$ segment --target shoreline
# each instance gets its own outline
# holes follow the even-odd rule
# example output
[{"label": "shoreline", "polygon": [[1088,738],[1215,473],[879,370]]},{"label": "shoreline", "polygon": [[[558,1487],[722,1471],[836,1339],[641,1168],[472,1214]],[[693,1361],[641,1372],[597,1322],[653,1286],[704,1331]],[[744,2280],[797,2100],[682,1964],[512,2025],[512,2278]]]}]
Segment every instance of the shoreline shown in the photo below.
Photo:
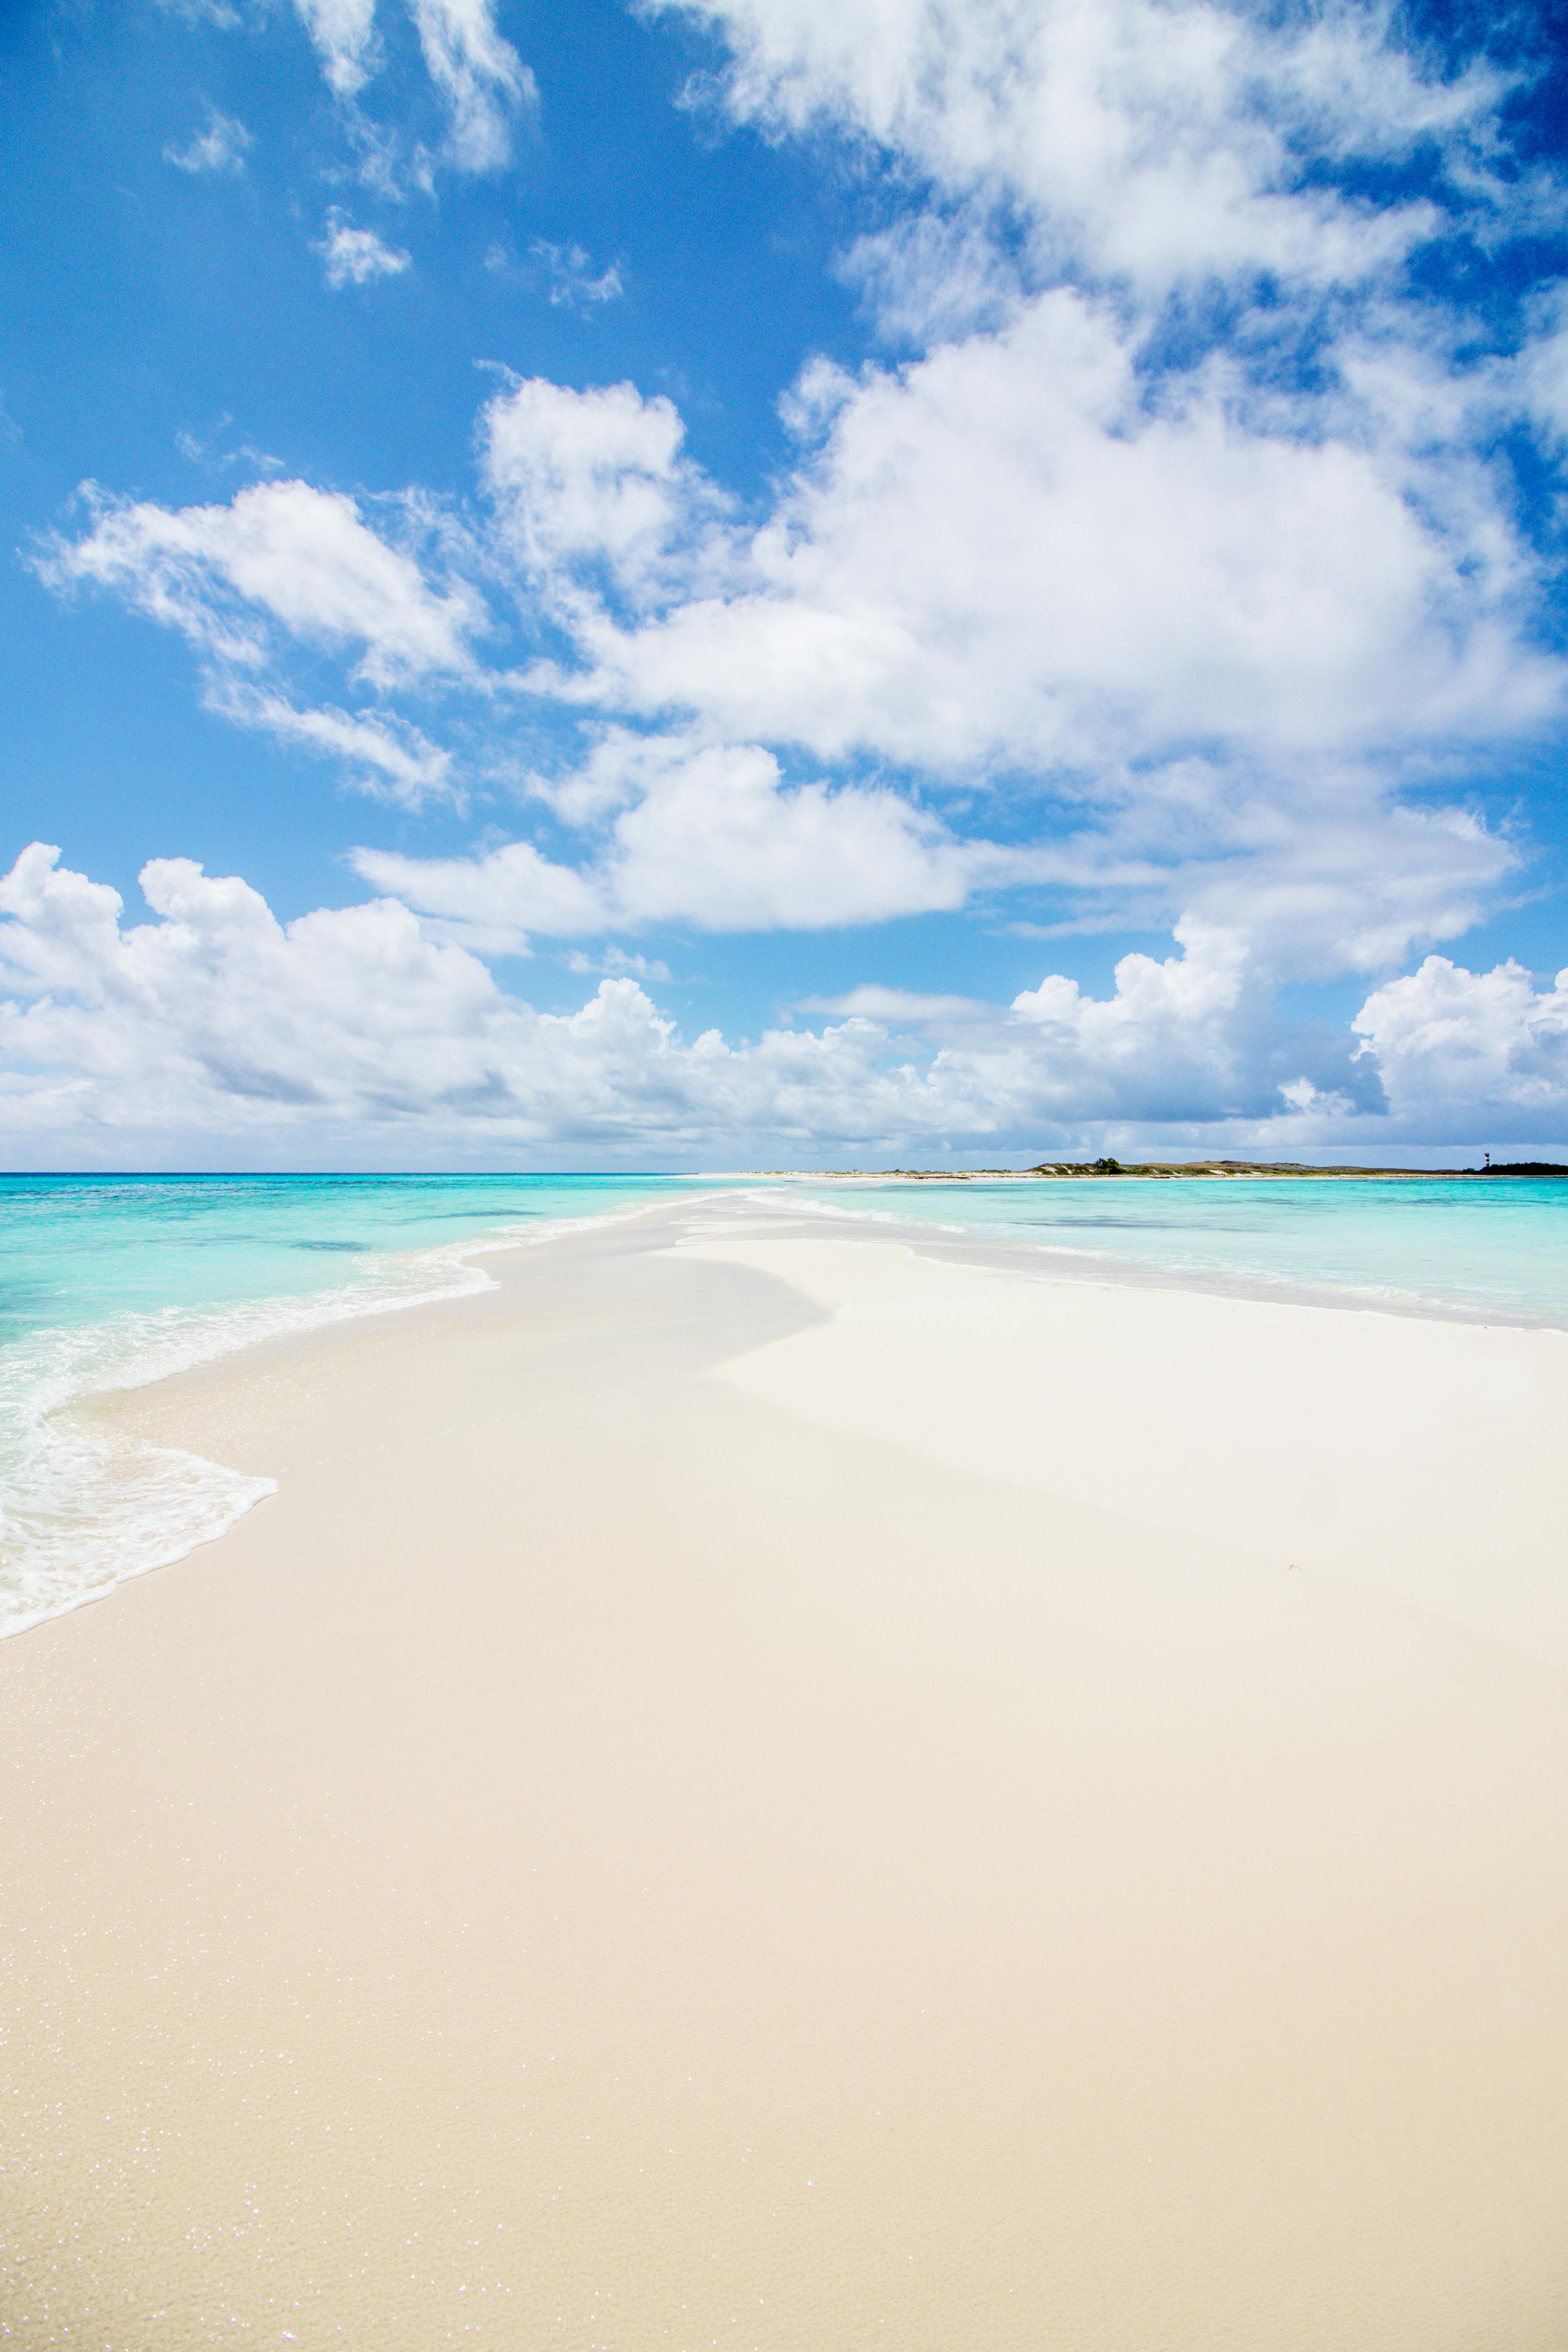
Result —
[{"label": "shoreline", "polygon": [[[501,1220],[491,1231],[457,1241],[374,1251],[374,1264],[354,1285],[264,1294],[222,1305],[191,1307],[172,1328],[141,1335],[145,1353],[132,1362],[76,1370],[70,1393],[39,1408],[35,1420],[65,1437],[83,1436],[92,1447],[100,1407],[185,1373],[217,1368],[274,1340],[305,1340],[339,1326],[450,1304],[495,1286],[479,1260],[608,1227],[667,1204],[668,1194],[654,1199],[578,1217],[555,1217],[535,1225]],[[100,1580],[47,1600],[30,1613],[0,1623],[0,1642],[96,1601],[136,1578],[174,1564],[206,1543],[217,1541],[265,1495],[242,1480],[210,1494],[205,1526],[191,1518],[183,1496],[167,1498],[178,1527],[162,1532],[147,1528],[128,1505],[123,1527],[110,1540],[143,1552],[136,1564],[106,1563]],[[124,1460],[79,1465],[80,1475],[96,1471],[123,1493],[140,1467],[162,1486],[159,1465],[145,1457],[139,1465],[123,1447]],[[70,1342],[107,1334],[121,1339],[121,1318],[95,1325],[44,1327],[34,1342]],[[191,1457],[192,1485],[202,1485],[223,1466]],[[130,1380],[103,1378],[110,1368],[135,1373]],[[715,1195],[695,1192],[681,1200],[706,1200]],[[144,1312],[129,1319],[145,1325],[151,1318]],[[47,1577],[47,1560],[31,1568]],[[399,1276],[414,1286],[397,1289]]]},{"label": "shoreline", "polygon": [[1487,1329],[1568,1333],[1568,1309],[1552,1318],[1525,1313],[1491,1300],[1477,1304],[1412,1290],[1394,1292],[1343,1281],[1313,1282],[1294,1274],[1267,1275],[1141,1260],[1111,1250],[967,1233],[960,1226],[905,1224],[872,1211],[814,1210],[795,1213],[826,1221],[840,1213],[854,1237],[866,1237],[869,1227],[886,1240],[935,1259],[982,1265],[998,1273],[1015,1272],[1027,1279],[1215,1297],[1258,1305],[1290,1306]]},{"label": "shoreline", "polygon": [[558,2342],[573,2352],[897,2344],[902,2352],[1123,2352],[1130,2341],[1202,2352],[1553,2351],[1568,2308],[1568,2030],[1560,1998],[1568,1904],[1554,1861],[1568,1828],[1568,1595],[1557,1591],[1553,1462],[1568,1368],[1555,1337],[1113,1285],[1010,1281],[861,1228],[847,1238],[739,1192],[678,1203],[492,1260],[492,1289],[282,1339],[100,1403],[106,1422],[279,1482],[226,1537],[0,1649],[5,1952],[13,1996],[0,2342],[188,2352],[221,2340],[399,2352]]},{"label": "shoreline", "polygon": [[[216,1370],[272,1342],[302,1341],[341,1326],[446,1306],[496,1286],[481,1261],[595,1234],[667,1210],[678,1216],[714,1202],[752,1203],[826,1234],[840,1215],[843,1239],[876,1237],[934,1263],[974,1266],[1030,1282],[1301,1307],[1488,1330],[1568,1334],[1568,1311],[1552,1319],[1500,1304],[1305,1277],[1145,1261],[1116,1251],[900,1222],[895,1214],[759,1200],[752,1188],[776,1180],[721,1180],[711,1176],[682,1180],[692,1188],[578,1217],[553,1218],[538,1225],[508,1223],[458,1242],[379,1253],[384,1264],[359,1292],[337,1288],[267,1297],[193,1313],[194,1324],[233,1322],[231,1332],[206,1331],[186,1360],[141,1371],[129,1387],[94,1379],[46,1416],[62,1433],[95,1444],[117,1397],[136,1394],[188,1370]],[[0,1627],[0,1642],[96,1601],[130,1581],[172,1564],[221,1537],[270,1491],[264,1486],[245,1495],[246,1480],[222,1486],[225,1470],[195,1455],[191,1461],[193,1483],[211,1485],[208,1525],[197,1528],[177,1496],[171,1498],[181,1527],[164,1541],[127,1520],[127,1539],[142,1546],[136,1566],[114,1566],[99,1582],[49,1601]],[[399,1268],[431,1286],[388,1292],[373,1285]],[[128,1459],[111,1467],[121,1480],[136,1466]],[[145,1467],[161,1484],[163,1473],[149,1456]]]}]

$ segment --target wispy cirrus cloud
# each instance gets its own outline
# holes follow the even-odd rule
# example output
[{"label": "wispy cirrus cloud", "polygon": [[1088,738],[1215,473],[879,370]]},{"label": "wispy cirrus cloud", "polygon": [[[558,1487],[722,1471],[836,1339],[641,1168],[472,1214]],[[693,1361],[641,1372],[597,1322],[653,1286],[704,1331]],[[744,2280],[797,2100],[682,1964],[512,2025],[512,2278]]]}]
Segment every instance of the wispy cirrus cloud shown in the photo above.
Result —
[{"label": "wispy cirrus cloud", "polygon": [[211,677],[204,696],[205,706],[215,714],[340,763],[353,787],[369,795],[416,812],[432,801],[463,805],[464,796],[456,780],[452,751],[435,744],[416,728],[393,714],[368,709],[351,713],[334,706],[299,708],[280,694],[258,688],[226,672]]},{"label": "wispy cirrus cloud", "polygon": [[295,0],[296,12],[317,51],[324,77],[334,94],[344,100],[353,98],[380,67],[381,54],[374,29],[375,0]]},{"label": "wispy cirrus cloud", "polygon": [[597,272],[587,251],[576,244],[563,246],[535,238],[529,247],[530,257],[545,273],[551,305],[588,312],[621,297],[625,289],[620,264],[612,264]]},{"label": "wispy cirrus cloud", "polygon": [[335,207],[329,214],[322,238],[311,248],[321,257],[327,283],[337,289],[349,285],[361,286],[405,273],[410,268],[412,257],[406,250],[389,247],[374,230],[354,225]]},{"label": "wispy cirrus cloud", "polygon": [[490,0],[409,0],[427,69],[448,110],[450,154],[457,168],[477,174],[503,169],[510,160],[513,122],[518,115],[537,108],[539,94],[534,76],[498,29]]},{"label": "wispy cirrus cloud", "polygon": [[235,419],[226,412],[217,418],[204,436],[187,429],[176,431],[174,443],[182,457],[205,472],[219,475],[235,467],[243,467],[261,475],[274,475],[286,470],[284,460],[247,442],[225,448],[224,437]]},{"label": "wispy cirrus cloud", "polygon": [[[491,0],[407,0],[427,74],[449,118],[445,160],[458,171],[481,174],[503,169],[510,163],[515,123],[539,104],[534,75],[499,30]],[[327,85],[343,106],[352,109],[384,64],[384,48],[376,31],[376,0],[295,0],[296,12],[317,52]]]},{"label": "wispy cirrus cloud", "polygon": [[209,106],[205,126],[182,144],[171,142],[163,149],[164,161],[191,175],[208,173],[237,176],[245,173],[247,153],[254,143],[253,135],[240,121]]}]

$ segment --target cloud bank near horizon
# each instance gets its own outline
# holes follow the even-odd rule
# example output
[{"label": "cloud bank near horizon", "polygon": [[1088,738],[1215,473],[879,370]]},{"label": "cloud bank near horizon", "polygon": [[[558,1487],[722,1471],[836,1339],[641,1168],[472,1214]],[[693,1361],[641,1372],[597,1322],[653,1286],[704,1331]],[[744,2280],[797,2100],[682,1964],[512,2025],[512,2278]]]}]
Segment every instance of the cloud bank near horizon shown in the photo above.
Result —
[{"label": "cloud bank near horizon", "polygon": [[885,1157],[915,1143],[940,1155],[1059,1151],[1107,1134],[1213,1150],[1216,1138],[1279,1157],[1352,1141],[1364,1152],[1469,1138],[1478,1105],[1498,1136],[1524,1140],[1557,1131],[1568,1103],[1568,970],[1544,991],[1511,962],[1478,975],[1438,955],[1369,994],[1346,1037],[1279,1021],[1241,934],[1189,926],[1172,958],[1123,957],[1110,997],[1087,997],[1071,979],[1051,974],[1008,1006],[868,990],[819,1029],[785,1024],[733,1043],[713,1028],[687,1043],[636,979],[608,976],[578,1013],[544,1014],[504,990],[468,948],[432,938],[394,898],[279,922],[257,891],[178,858],[152,861],[141,876],[151,920],[126,924],[119,894],[58,866],[58,851],[35,844],[0,884],[0,1040],[9,1072],[0,1111],[16,1163],[43,1165],[63,1139],[86,1165],[125,1165],[153,1147],[174,1157],[198,1142],[253,1163],[417,1164],[436,1135],[461,1159],[606,1157],[621,1163]]},{"label": "cloud bank near horizon", "polygon": [[[871,338],[858,368],[811,358],[781,395],[788,462],[746,495],[697,459],[679,403],[637,383],[506,377],[478,407],[471,479],[458,490],[269,478],[184,507],[85,485],[81,514],[34,553],[57,593],[105,595],[185,641],[205,709],[333,768],[347,787],[408,816],[479,821],[465,847],[355,846],[369,904],[280,927],[248,887],[165,858],[145,869],[154,923],[121,929],[112,896],[26,856],[6,884],[7,1037],[25,1071],[4,1116],[121,1120],[120,1065],[153,1071],[157,1023],[169,1024],[169,1129],[344,1133],[431,1121],[454,1136],[706,1151],[743,1139],[1021,1148],[1102,1132],[1323,1147],[1563,1134],[1563,992],[1505,961],[1474,973],[1445,951],[1520,890],[1533,851],[1527,826],[1487,816],[1469,781],[1560,737],[1568,681],[1558,623],[1562,495],[1526,497],[1520,465],[1559,486],[1568,448],[1568,279],[1512,277],[1496,259],[1562,230],[1568,181],[1512,140],[1528,58],[1438,57],[1372,6],[1279,12],[1169,0],[650,0],[711,46],[686,100],[734,135],[802,142],[859,177],[862,226],[837,257]],[[1124,957],[1108,998],[1053,972],[1008,1005],[682,1041],[640,985],[616,978],[571,1018],[532,1013],[486,966],[541,940],[632,941],[660,923],[709,934],[805,933],[940,914],[1046,928],[1166,930],[1176,952]],[[448,169],[499,172],[538,88],[484,0],[409,0],[423,58],[449,116]],[[358,107],[382,55],[372,0],[296,0],[338,104]],[[375,1041],[360,1003],[321,998],[337,1066],[313,1080],[259,1024],[316,988],[358,990],[384,954]],[[321,254],[342,289],[397,279],[410,257],[335,212]],[[1366,992],[1348,1026],[1288,1018],[1288,991],[1354,975]],[[381,1110],[355,1073],[407,1064]],[[43,982],[56,939],[69,982]]]}]

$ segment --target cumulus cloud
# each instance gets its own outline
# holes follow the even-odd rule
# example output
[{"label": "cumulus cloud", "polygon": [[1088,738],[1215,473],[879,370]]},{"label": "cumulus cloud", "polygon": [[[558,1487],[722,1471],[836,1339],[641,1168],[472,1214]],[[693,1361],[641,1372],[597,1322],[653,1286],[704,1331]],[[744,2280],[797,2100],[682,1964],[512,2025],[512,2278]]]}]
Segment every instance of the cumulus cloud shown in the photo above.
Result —
[{"label": "cumulus cloud", "polygon": [[[572,928],[687,919],[712,929],[813,927],[961,907],[980,888],[1036,882],[1093,919],[1166,925],[1182,911],[1250,932],[1277,971],[1367,971],[1456,935],[1485,909],[1519,853],[1466,808],[1400,805],[1397,764],[1416,744],[1527,730],[1559,695],[1558,667],[1507,626],[1517,583],[1505,530],[1478,551],[1405,501],[1367,452],[1268,437],[1205,410],[1152,417],[1139,409],[1114,321],[1065,295],[913,365],[816,386],[826,436],[760,530],[748,530],[685,453],[679,412],[625,383],[580,393],[542,380],[510,383],[482,412],[479,446],[489,527],[437,545],[444,585],[370,527],[354,501],[295,481],[251,487],[225,508],[96,504],[92,529],[46,559],[57,584],[92,580],[186,634],[220,669],[257,674],[297,639],[355,656],[353,675],[385,694],[454,677],[487,688],[503,735],[513,681],[483,669],[486,572],[562,634],[567,654],[535,665],[525,683],[593,721],[584,758],[532,786],[563,824],[590,833]],[[449,790],[449,763],[416,718],[384,716],[375,739],[269,685],[261,703],[208,686],[208,702],[309,748],[332,749],[411,801]],[[909,790],[910,771],[939,793],[977,780],[1057,796],[1048,833],[1002,856],[973,816],[956,832]],[[885,763],[879,780],[783,785],[780,741],[826,767],[856,752]],[[374,878],[454,922],[413,856]],[[514,936],[540,925],[528,892],[501,920]],[[449,894],[464,861],[446,859],[438,887]]]},{"label": "cumulus cloud", "polygon": [[[1530,644],[1531,575],[1507,518],[1484,501],[1454,513],[1454,491],[1418,501],[1376,446],[1248,427],[1211,388],[1149,411],[1123,334],[1109,311],[1065,290],[1033,301],[1004,330],[973,336],[905,369],[807,383],[826,429],[761,530],[742,532],[720,491],[687,457],[674,404],[625,384],[578,392],[538,379],[512,385],[486,405],[480,426],[481,478],[492,509],[488,555],[568,636],[571,658],[536,667],[531,683],[570,706],[692,719],[731,740],[794,743],[826,761],[867,752],[948,782],[1018,767],[1123,795],[1129,761],[1164,761],[1195,740],[1251,760],[1405,751],[1415,743],[1528,731],[1562,705],[1563,665]],[[431,599],[407,559],[379,547],[348,501],[294,481],[246,492],[227,509],[100,504],[93,530],[50,559],[55,580],[92,578],[210,643],[245,626],[210,593],[216,575],[243,591],[237,551],[254,540],[310,548],[318,608],[363,601],[367,567],[403,567],[395,602],[413,615],[374,656],[384,677],[469,666],[455,641],[481,626],[482,594],[473,581]]]},{"label": "cumulus cloud", "polygon": [[1484,65],[1454,78],[1428,69],[1396,37],[1390,11],[1338,7],[1290,16],[1213,5],[1206,0],[974,0],[956,11],[940,0],[652,0],[658,9],[709,26],[731,52],[717,91],[731,116],[789,135],[826,125],[881,147],[950,198],[1005,202],[1023,210],[1045,262],[1123,280],[1143,291],[1241,272],[1330,286],[1381,273],[1432,229],[1429,202],[1373,205],[1326,183],[1324,164],[1435,153],[1467,202],[1507,200],[1494,168],[1491,120],[1505,83]]},{"label": "cumulus cloud", "polygon": [[[1279,1106],[1279,1082],[1259,1047],[1274,1024],[1244,936],[1188,921],[1177,929],[1182,953],[1160,961],[1142,953],[1126,955],[1116,966],[1114,993],[1105,1001],[1085,995],[1074,980],[1054,974],[1014,1000],[1012,1014],[1026,1029],[1055,1097],[1058,1115],[1115,1118],[1129,1100],[1138,1103],[1140,1116],[1156,1120],[1230,1119],[1265,1115]],[[1005,1059],[1016,1065],[1019,1049],[1011,1047]]]},{"label": "cumulus cloud", "polygon": [[205,129],[194,134],[184,145],[168,144],[163,149],[164,160],[189,174],[218,173],[237,176],[246,171],[246,154],[254,140],[244,123],[208,106]]},{"label": "cumulus cloud", "polygon": [[401,275],[411,267],[411,257],[406,250],[388,247],[374,230],[354,226],[335,207],[329,215],[323,237],[313,248],[321,257],[327,283],[334,289],[371,283],[380,278]]},{"label": "cumulus cloud", "polygon": [[[531,563],[565,572],[600,557],[619,582],[662,604],[632,625],[589,603],[574,614],[584,673],[558,678],[559,690],[627,709],[700,711],[726,730],[802,744],[824,759],[870,751],[942,776],[1003,762],[1083,769],[1213,740],[1285,752],[1529,727],[1560,704],[1563,666],[1529,646],[1530,569],[1496,503],[1409,496],[1411,468],[1369,439],[1250,424],[1206,378],[1151,404],[1128,333],[1110,306],[1062,289],[1030,301],[1006,327],[942,347],[915,365],[846,379],[820,370],[805,390],[825,429],[767,523],[742,544],[713,535],[700,478],[678,459],[679,423],[668,401],[527,385],[491,405],[489,473]],[[707,574],[672,557],[700,548]]]},{"label": "cumulus cloud", "polygon": [[[1521,861],[1519,846],[1465,807],[1411,808],[1357,774],[1337,779],[1316,765],[1285,775],[1221,779],[1204,773],[1157,780],[1146,801],[1124,814],[1105,847],[1144,843],[1162,854],[1151,871],[1112,870],[1110,890],[1099,893],[1090,868],[1077,877],[1080,902],[1126,908],[1142,901],[1150,921],[1163,924],[1181,906],[1206,923],[1246,932],[1256,958],[1277,976],[1310,977],[1384,971],[1416,948],[1458,936],[1483,918]],[[1194,821],[1205,842],[1201,851],[1187,832],[1188,855],[1170,854]]]},{"label": "cumulus cloud", "polygon": [[677,543],[685,551],[723,505],[717,490],[683,455],[684,425],[673,403],[662,394],[646,400],[631,383],[578,392],[541,378],[515,383],[488,404],[480,421],[481,475],[495,511],[499,551],[520,566],[554,610],[591,633],[597,605],[584,599],[582,583],[603,583],[637,605],[690,578],[690,562],[672,572]]},{"label": "cumulus cloud", "polygon": [[431,588],[414,558],[390,545],[363,521],[353,498],[293,480],[249,486],[226,504],[171,509],[149,502],[116,501],[84,485],[93,517],[91,529],[75,542],[57,538],[41,557],[39,570],[57,588],[89,583],[113,590],[150,617],[178,628],[204,652],[227,663],[253,668],[267,656],[268,623],[307,643],[357,650],[356,673],[374,686],[435,674],[463,675],[473,667],[468,636],[483,625],[483,607],[474,590],[459,584],[440,593]]},{"label": "cumulus cloud", "polygon": [[702,750],[679,761],[615,823],[609,869],[618,902],[631,919],[690,919],[714,929],[814,929],[962,906],[985,871],[998,872],[1007,861],[988,844],[955,842],[940,823],[889,790],[845,785],[835,791],[816,782],[784,788],[773,756],[753,745]]},{"label": "cumulus cloud", "polygon": [[778,1027],[744,1045],[709,1030],[688,1045],[632,978],[607,978],[576,1013],[546,1015],[501,991],[481,961],[391,899],[278,922],[254,889],[181,859],[153,861],[141,877],[152,920],[127,924],[116,892],[58,867],[57,851],[35,845],[0,884],[0,1039],[12,1076],[0,1102],[10,1152],[22,1159],[43,1139],[111,1161],[129,1135],[246,1139],[270,1156],[351,1149],[373,1160],[395,1159],[416,1130],[434,1150],[589,1142],[609,1152],[768,1140],[814,1153],[851,1142],[894,1150],[937,1137],[963,1147],[1029,1149],[1110,1124],[1198,1140],[1226,1121],[1318,1138],[1328,1122],[1363,1146],[1412,1131],[1385,1104],[1438,1117],[1444,1085],[1472,1086],[1463,1057],[1479,1049],[1520,1120],[1561,1113],[1568,1096],[1568,979],[1543,998],[1511,967],[1479,981],[1434,958],[1419,975],[1370,998],[1354,1039],[1280,1024],[1238,938],[1188,924],[1172,958],[1124,957],[1106,1000],[1053,974],[1006,1009],[900,998],[878,1008],[902,1026],[922,1017],[947,1035],[921,1065],[899,1052],[886,1021],[856,1010],[817,1030]]},{"label": "cumulus cloud", "polygon": [[599,880],[548,859],[531,843],[517,840],[475,857],[417,859],[399,854],[362,848],[353,853],[354,869],[376,889],[437,920],[452,936],[466,940],[482,952],[525,950],[531,933],[560,938],[597,932],[608,928],[606,900]]},{"label": "cumulus cloud", "polygon": [[598,793],[576,812],[584,822],[623,799],[590,861],[581,871],[547,861],[528,842],[514,843],[471,858],[425,860],[366,849],[354,852],[354,867],[375,887],[447,922],[477,924],[487,933],[575,935],[664,920],[686,921],[713,931],[812,929],[960,907],[978,888],[1006,878],[1026,861],[987,843],[959,842],[937,821],[891,792],[854,786],[786,785],[773,756],[757,746],[709,746],[621,739],[602,748]]},{"label": "cumulus cloud", "polygon": [[[1378,990],[1361,1042],[1280,1032],[1273,992],[1283,979],[1388,971],[1492,909],[1529,843],[1487,824],[1451,779],[1562,721],[1568,668],[1542,621],[1554,571],[1504,462],[1516,427],[1552,466],[1568,451],[1568,334],[1561,287],[1545,289],[1488,343],[1441,267],[1545,215],[1552,190],[1508,152],[1507,79],[1487,64],[1441,70],[1383,7],[1275,11],[1166,0],[653,0],[714,35],[721,67],[708,98],[772,136],[848,139],[875,196],[837,267],[863,290],[887,340],[858,370],[809,362],[782,402],[790,455],[748,503],[696,462],[675,402],[637,386],[507,380],[479,418],[477,499],[437,534],[418,492],[373,508],[297,481],[181,510],[98,497],[88,530],[47,553],[46,577],[107,587],[199,648],[208,701],[412,805],[457,791],[436,692],[465,684],[496,773],[518,774],[518,709],[556,745],[554,766],[524,781],[551,835],[437,859],[363,849],[357,868],[443,946],[486,951],[668,921],[719,931],[879,922],[1028,886],[1041,926],[1177,926],[1178,955],[1126,960],[1103,1001],[1053,975],[1010,1008],[942,1013],[899,992],[850,991],[821,1039],[781,1030],[767,1097],[750,1048],[691,1047],[742,1102],[854,1086],[906,1135],[1083,1116],[1255,1121],[1404,1118],[1375,1104],[1445,1100],[1438,1062],[1407,1050]],[[533,85],[484,0],[408,0],[463,168],[497,167]],[[371,0],[297,0],[333,87],[348,107],[378,62]],[[535,245],[552,298],[592,308],[619,289],[576,246]],[[346,284],[408,263],[336,214],[323,257]],[[881,1060],[889,1027],[949,1020],[956,1033],[919,1073]],[[297,646],[353,665],[331,702],[288,674]],[[507,616],[531,649],[518,667],[485,658]],[[667,1035],[664,1077],[689,1066]]]},{"label": "cumulus cloud", "polygon": [[429,940],[412,913],[391,902],[312,914],[283,926],[243,881],[210,878],[187,860],[153,861],[141,881],[153,920],[125,926],[117,893],[58,868],[56,851],[33,847],[0,886],[0,1039],[15,1077],[0,1106],[11,1151],[26,1156],[30,1138],[65,1139],[85,1157],[113,1157],[128,1135],[229,1137],[264,1153],[349,1149],[372,1159],[406,1153],[411,1129],[454,1144],[685,1148],[702,1137],[740,1134],[757,1120],[798,1137],[812,1122],[866,1117],[868,1091],[889,1109],[907,1081],[877,1077],[873,1033],[850,1024],[817,1038],[778,1033],[755,1048],[731,1050],[715,1032],[685,1045],[634,980],[607,978],[577,1013],[548,1016],[501,992],[483,964],[459,946]]},{"label": "cumulus cloud", "polygon": [[1511,959],[1488,972],[1474,973],[1439,955],[1430,955],[1415,972],[1388,982],[1371,994],[1352,1024],[1384,1076],[1391,1097],[1406,1115],[1425,1121],[1432,1133],[1474,1136],[1489,1118],[1508,1138],[1560,1137],[1568,1129],[1568,970],[1558,973],[1552,987],[1539,989],[1532,976]]}]

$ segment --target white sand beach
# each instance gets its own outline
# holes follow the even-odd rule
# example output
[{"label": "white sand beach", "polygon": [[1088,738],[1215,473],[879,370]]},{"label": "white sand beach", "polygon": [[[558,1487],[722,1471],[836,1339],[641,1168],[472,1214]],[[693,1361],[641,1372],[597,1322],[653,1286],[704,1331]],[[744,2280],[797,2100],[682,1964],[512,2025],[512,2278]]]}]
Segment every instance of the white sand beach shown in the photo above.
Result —
[{"label": "white sand beach", "polygon": [[102,1406],[113,1423],[279,1482],[224,1540],[0,1646],[5,2073],[0,2343],[110,2352],[188,2352],[209,2346],[654,2352],[1559,2352],[1568,2331],[1568,1568],[1559,1450],[1568,1421],[1568,1336],[1012,1274],[730,1197],[494,1257],[489,1294],[269,1344]]}]

